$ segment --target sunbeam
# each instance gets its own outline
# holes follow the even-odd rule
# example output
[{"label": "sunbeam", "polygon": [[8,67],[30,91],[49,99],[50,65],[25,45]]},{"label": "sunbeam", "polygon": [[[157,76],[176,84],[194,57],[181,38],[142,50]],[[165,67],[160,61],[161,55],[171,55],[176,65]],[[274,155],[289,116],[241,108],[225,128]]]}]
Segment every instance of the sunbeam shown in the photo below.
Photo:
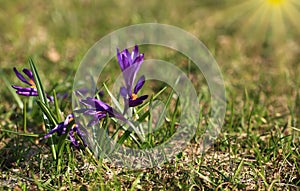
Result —
[{"label": "sunbeam", "polygon": [[238,4],[235,6],[227,10],[226,13],[231,16],[230,22],[236,25],[240,26],[239,32],[240,32],[245,36],[250,37],[253,42],[262,42],[271,41],[274,43],[279,43],[291,37],[300,33],[300,22],[298,22],[298,18],[300,18],[300,1],[296,0],[249,0]]}]

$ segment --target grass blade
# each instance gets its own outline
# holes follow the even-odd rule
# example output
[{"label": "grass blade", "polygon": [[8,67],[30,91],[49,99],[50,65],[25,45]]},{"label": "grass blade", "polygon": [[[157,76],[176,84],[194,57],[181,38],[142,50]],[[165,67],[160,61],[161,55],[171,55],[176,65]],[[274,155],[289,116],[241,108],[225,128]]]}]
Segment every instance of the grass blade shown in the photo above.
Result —
[{"label": "grass blade", "polygon": [[173,89],[168,97],[164,107],[162,111],[160,116],[159,117],[158,121],[157,121],[155,129],[159,128],[161,126],[161,122],[162,123],[165,116],[165,111],[166,113],[167,108],[169,105],[171,100],[174,93],[174,89]]},{"label": "grass blade", "polygon": [[58,123],[57,118],[56,120],[55,116],[49,108],[43,103],[39,100],[37,100],[38,105],[39,105],[42,110],[44,115],[46,116],[50,123],[54,126],[56,126]]},{"label": "grass blade", "polygon": [[[48,107],[49,106],[46,95],[43,88],[42,83],[39,76],[33,60],[30,57],[29,62],[29,64],[32,72],[33,74],[34,79],[38,94],[38,96],[41,101],[44,105]],[[53,156],[53,157],[56,161],[56,152],[52,137],[50,137],[51,144],[51,148]],[[49,131],[51,128],[51,126],[48,119],[47,118],[47,117],[44,113],[44,122],[47,130]]]},{"label": "grass blade", "polygon": [[32,71],[35,82],[36,87],[38,92],[39,99],[47,106],[49,105],[47,99],[46,95],[43,88],[42,83],[39,76],[36,68],[34,63],[32,59],[30,57],[29,62],[31,68],[31,72]]},{"label": "grass blade", "polygon": [[17,131],[14,131],[5,129],[1,129],[2,133],[3,132],[14,134],[19,136],[32,137],[40,137],[44,135],[39,134],[25,133],[21,133]]},{"label": "grass blade", "polygon": [[27,131],[27,109],[26,105],[27,105],[26,101],[24,102],[23,115],[23,130],[25,134]]},{"label": "grass blade", "polygon": [[56,116],[58,117],[56,117],[59,122],[62,121],[61,112],[59,108],[56,94],[56,90],[54,88],[53,93],[54,101]]},{"label": "grass blade", "polygon": [[120,112],[122,113],[122,108],[120,104],[110,91],[108,89],[105,83],[104,84],[103,83],[104,87],[111,98],[113,103],[115,104],[119,111]]}]

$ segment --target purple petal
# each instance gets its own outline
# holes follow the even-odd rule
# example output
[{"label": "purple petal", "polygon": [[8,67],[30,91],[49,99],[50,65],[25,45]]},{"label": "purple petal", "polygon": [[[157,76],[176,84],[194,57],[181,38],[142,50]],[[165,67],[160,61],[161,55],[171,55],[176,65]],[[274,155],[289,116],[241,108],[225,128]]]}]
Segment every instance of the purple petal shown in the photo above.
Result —
[{"label": "purple petal", "polygon": [[129,100],[129,107],[135,107],[143,103],[144,100],[147,99],[148,95],[144,95],[142,96],[141,96],[134,100],[130,99]]},{"label": "purple petal", "polygon": [[15,92],[20,95],[29,96],[37,96],[38,94],[37,90],[33,88],[26,88],[18,86],[13,86],[15,85],[11,86],[18,91]]},{"label": "purple petal", "polygon": [[49,96],[47,93],[46,96],[49,100],[50,102],[54,102],[54,97],[53,96]]},{"label": "purple petal", "polygon": [[122,71],[126,70],[130,65],[130,61],[125,54],[122,53],[121,56],[121,58],[123,66],[123,70]]},{"label": "purple petal", "polygon": [[12,85],[13,88],[19,91],[38,91],[34,88],[29,88],[31,87],[26,88],[19,86]]},{"label": "purple petal", "polygon": [[106,117],[107,113],[106,112],[104,113],[98,113],[94,116],[97,117],[99,120]]},{"label": "purple petal", "polygon": [[112,114],[113,112],[113,117],[114,117],[125,122],[127,121],[125,117],[121,114],[114,110],[113,110]]},{"label": "purple petal", "polygon": [[128,49],[124,49],[121,53],[118,48],[117,50],[117,55],[119,64],[122,71],[123,71],[130,66],[132,62],[130,53],[129,53]]},{"label": "purple petal", "polygon": [[135,80],[136,75],[139,70],[141,63],[135,63],[129,67],[124,71],[123,72],[123,76],[125,81],[126,87],[127,89],[131,91],[133,87],[133,84]]},{"label": "purple petal", "polygon": [[68,97],[70,95],[67,93],[57,93],[57,98],[60,99],[64,99]]},{"label": "purple petal", "polygon": [[98,111],[97,112],[95,108],[91,108],[85,109],[87,108],[83,109],[79,109],[74,111],[74,112],[79,113],[83,113],[84,115],[88,115],[92,116],[97,115]]},{"label": "purple petal", "polygon": [[104,95],[104,91],[102,89],[101,91],[99,91],[98,95],[100,96],[98,97],[103,97]]},{"label": "purple petal", "polygon": [[[97,99],[94,99],[96,104],[96,108],[97,110],[100,109],[100,111],[109,111],[111,110],[111,107],[107,104]],[[103,107],[103,110],[102,109]]]},{"label": "purple petal", "polygon": [[132,53],[131,57],[132,55],[132,60],[135,61],[135,60],[139,54],[138,46],[136,44],[132,52]]},{"label": "purple petal", "polygon": [[138,99],[134,100],[129,100],[129,107],[135,107],[143,103],[143,101]]},{"label": "purple petal", "polygon": [[73,128],[72,127],[69,133],[70,140],[73,145],[77,148],[79,147],[79,143],[75,138],[74,133],[75,135],[75,132]]},{"label": "purple petal", "polygon": [[26,92],[20,91],[16,91],[17,94],[25,96],[38,96],[38,93],[33,91],[34,92]]},{"label": "purple petal", "polygon": [[49,138],[50,136],[56,132],[60,131],[65,132],[62,130],[64,127],[63,123],[60,123],[58,124],[45,135],[44,138],[45,139]]},{"label": "purple petal", "polygon": [[125,66],[122,58],[123,57],[118,48],[117,49],[117,56],[119,65],[121,69],[121,71],[124,71],[125,70]]},{"label": "purple petal", "polygon": [[84,114],[87,115],[93,115],[91,116],[97,115],[98,112],[94,109],[89,109],[85,111]]},{"label": "purple petal", "polygon": [[126,87],[128,91],[132,91],[133,85],[136,75],[139,70],[144,58],[144,54],[139,54],[138,46],[136,44],[131,54],[130,53],[128,50],[129,49],[124,49],[121,53],[118,48],[117,51],[117,55],[119,64],[122,71],[126,86]]},{"label": "purple petal", "polygon": [[110,110],[111,107],[107,104],[99,100],[94,98],[88,97],[87,99],[83,100],[81,100],[81,103],[85,104],[84,105],[92,107],[99,111],[105,111]]},{"label": "purple petal", "polygon": [[34,78],[32,73],[29,69],[25,68],[24,67],[23,71],[30,79],[34,81]]},{"label": "purple petal", "polygon": [[36,89],[30,88],[24,88],[22,89],[18,87],[18,88],[16,92],[17,94],[25,96],[38,96],[38,93]]},{"label": "purple petal", "polygon": [[145,82],[145,77],[143,74],[139,79],[134,89],[134,92],[136,95],[143,86]]},{"label": "purple petal", "polygon": [[86,148],[87,144],[85,141],[84,137],[85,137],[84,133],[80,130],[79,125],[76,129],[76,132],[77,134],[83,142],[83,143]]},{"label": "purple petal", "polygon": [[144,54],[139,54],[141,55],[137,56],[133,62],[136,63],[142,63],[144,60]]},{"label": "purple petal", "polygon": [[129,62],[130,65],[132,62],[131,55],[128,49],[124,49],[123,52],[124,56],[126,56],[126,58]]},{"label": "purple petal", "polygon": [[120,90],[120,95],[124,98],[126,98],[128,94],[128,92],[126,88],[125,87],[121,87]]},{"label": "purple petal", "polygon": [[29,83],[28,80],[26,80],[24,76],[20,73],[18,71],[15,67],[13,69],[17,77],[23,82],[31,86],[32,84]]},{"label": "purple petal", "polygon": [[69,114],[65,119],[64,124],[66,127],[73,119],[74,121],[74,115],[73,114]]},{"label": "purple petal", "polygon": [[[17,90],[16,93],[20,95],[29,96],[38,96],[38,93],[36,89],[34,88],[26,88],[18,86],[13,85],[12,87]],[[50,102],[53,102],[54,100],[53,96],[49,96],[47,93],[46,95]]]},{"label": "purple petal", "polygon": [[85,114],[86,115],[90,115],[94,117],[95,118],[91,121],[90,121],[89,125],[93,125],[97,123],[100,120],[108,115],[111,117],[115,117],[116,118],[124,121],[126,120],[123,115],[114,110],[112,107],[105,103],[95,98],[88,98],[85,100],[80,101],[85,105],[92,108],[84,109],[82,109],[76,110],[76,112]]}]

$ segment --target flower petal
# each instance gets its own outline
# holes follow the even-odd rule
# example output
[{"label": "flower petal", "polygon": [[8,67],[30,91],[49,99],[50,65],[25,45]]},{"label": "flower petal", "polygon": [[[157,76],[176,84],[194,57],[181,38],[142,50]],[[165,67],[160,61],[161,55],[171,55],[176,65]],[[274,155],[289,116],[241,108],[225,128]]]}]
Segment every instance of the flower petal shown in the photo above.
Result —
[{"label": "flower petal", "polygon": [[24,76],[20,73],[18,71],[15,67],[13,69],[17,77],[23,82],[31,86],[32,84],[29,83],[28,80],[26,80]]},{"label": "flower petal", "polygon": [[126,87],[128,91],[132,91],[134,81],[135,81],[136,74],[137,74],[144,59],[144,54],[139,54],[138,46],[136,44],[131,54],[130,53],[128,50],[129,49],[124,49],[121,53],[118,48],[117,51],[117,55],[119,64],[122,71],[126,86]]},{"label": "flower petal", "polygon": [[85,134],[80,130],[80,126],[79,124],[76,128],[76,132],[77,134],[83,142],[83,144],[86,148],[87,144],[84,137],[85,137]]},{"label": "flower petal", "polygon": [[123,54],[126,58],[127,59],[129,64],[131,65],[133,60],[131,59],[131,55],[128,49],[124,49],[123,52]]},{"label": "flower petal", "polygon": [[94,98],[88,97],[87,99],[83,100],[81,100],[81,103],[86,104],[84,105],[92,107],[94,108],[98,111],[106,111],[111,109],[111,107],[107,104],[99,100]]},{"label": "flower petal", "polygon": [[142,96],[141,96],[134,100],[130,99],[129,100],[129,107],[135,107],[143,103],[144,100],[148,98],[148,95],[144,95]]},{"label": "flower petal", "polygon": [[133,62],[136,63],[142,63],[144,60],[144,54],[139,54],[141,55],[137,56]]},{"label": "flower petal", "polygon": [[135,60],[139,54],[138,46],[136,44],[132,52],[131,57],[131,58],[134,62]]},{"label": "flower petal", "polygon": [[145,82],[145,77],[143,74],[139,79],[134,89],[134,93],[137,94],[138,92],[143,86]]},{"label": "flower petal", "polygon": [[74,115],[73,114],[70,114],[65,118],[64,123],[65,127],[66,126],[73,120],[74,120]]},{"label": "flower petal", "polygon": [[56,132],[61,131],[63,132],[63,130],[62,130],[64,127],[63,123],[60,123],[58,124],[45,135],[44,138],[45,139],[49,138],[50,136]]},{"label": "flower petal", "polygon": [[50,102],[54,102],[54,97],[53,96],[49,96],[47,93],[46,96],[49,100]]},{"label": "flower petal", "polygon": [[34,88],[29,88],[31,87],[25,88],[20,86],[12,85],[13,88],[19,91],[38,91]]},{"label": "flower petal", "polygon": [[122,71],[125,70],[125,67],[123,62],[121,53],[120,52],[118,47],[117,49],[117,56],[119,65]]},{"label": "flower petal", "polygon": [[24,91],[16,91],[17,94],[25,96],[38,96],[38,93],[34,91],[30,92]]},{"label": "flower petal", "polygon": [[138,72],[140,68],[141,64],[141,62],[139,63],[135,63],[129,67],[124,71],[123,72],[123,76],[125,81],[126,87],[128,90],[132,91],[133,86],[136,76],[136,75]]},{"label": "flower petal", "polygon": [[121,87],[120,90],[120,95],[124,98],[126,98],[128,94],[128,92],[126,88],[125,87]]},{"label": "flower petal", "polygon": [[34,80],[34,78],[32,73],[29,69],[25,68],[22,70],[31,80],[35,81]]},{"label": "flower petal", "polygon": [[72,127],[69,132],[69,135],[71,143],[77,148],[79,147],[79,142],[75,139],[75,135],[76,129],[75,131],[74,127]]},{"label": "flower petal", "polygon": [[16,93],[20,95],[27,96],[37,96],[38,94],[37,90],[33,88],[26,88],[18,86],[13,85],[12,87],[17,90]]}]

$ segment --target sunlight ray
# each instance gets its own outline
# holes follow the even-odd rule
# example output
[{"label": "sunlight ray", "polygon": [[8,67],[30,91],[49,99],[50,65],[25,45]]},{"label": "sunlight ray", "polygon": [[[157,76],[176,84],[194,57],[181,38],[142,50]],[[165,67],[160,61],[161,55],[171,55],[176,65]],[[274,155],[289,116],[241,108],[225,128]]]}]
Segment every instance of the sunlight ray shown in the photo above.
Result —
[{"label": "sunlight ray", "polygon": [[293,35],[297,35],[300,30],[300,23],[298,20],[300,17],[300,2],[295,0],[251,0],[242,2],[228,9],[225,14],[228,14],[229,21],[231,24],[238,25],[238,32],[244,36],[248,37],[252,40],[263,43],[267,40],[273,43],[280,43],[284,41],[289,37]]}]

